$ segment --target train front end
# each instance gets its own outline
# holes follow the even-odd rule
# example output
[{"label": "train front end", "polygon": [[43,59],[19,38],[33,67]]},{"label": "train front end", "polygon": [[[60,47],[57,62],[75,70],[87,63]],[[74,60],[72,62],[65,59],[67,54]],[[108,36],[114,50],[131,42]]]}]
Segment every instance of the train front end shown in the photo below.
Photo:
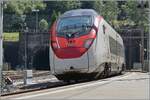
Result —
[{"label": "train front end", "polygon": [[95,11],[91,10],[86,10],[81,9],[77,10],[72,10],[65,13],[53,24],[51,31],[51,53],[50,63],[51,69],[54,75],[59,79],[65,80],[66,79],[81,77],[79,76],[76,77],[76,75],[84,74],[88,72],[89,70],[89,60],[88,50],[91,46],[96,37],[97,31],[97,27],[99,26],[95,23],[95,19],[97,15],[97,14]]}]

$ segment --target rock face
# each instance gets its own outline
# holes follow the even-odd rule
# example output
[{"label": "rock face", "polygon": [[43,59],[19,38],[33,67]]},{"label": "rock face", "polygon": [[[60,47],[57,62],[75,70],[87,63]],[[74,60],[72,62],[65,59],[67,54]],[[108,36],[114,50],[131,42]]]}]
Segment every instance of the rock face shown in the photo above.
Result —
[{"label": "rock face", "polygon": [[[49,32],[22,32],[19,38],[20,41],[19,46],[19,61],[20,65],[24,67],[25,63],[26,60],[27,64],[27,68],[29,69],[33,68],[31,69],[45,70],[49,69],[49,39],[50,35],[49,37]],[[24,56],[27,55],[27,57]]]}]

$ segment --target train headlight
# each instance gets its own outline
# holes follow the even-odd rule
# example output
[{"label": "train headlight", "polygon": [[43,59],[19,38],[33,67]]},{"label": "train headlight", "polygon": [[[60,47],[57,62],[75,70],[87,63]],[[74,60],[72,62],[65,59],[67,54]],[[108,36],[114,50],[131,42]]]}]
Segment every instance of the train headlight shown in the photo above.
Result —
[{"label": "train headlight", "polygon": [[84,48],[88,49],[91,45],[93,41],[93,39],[90,39],[86,40],[84,44]]}]

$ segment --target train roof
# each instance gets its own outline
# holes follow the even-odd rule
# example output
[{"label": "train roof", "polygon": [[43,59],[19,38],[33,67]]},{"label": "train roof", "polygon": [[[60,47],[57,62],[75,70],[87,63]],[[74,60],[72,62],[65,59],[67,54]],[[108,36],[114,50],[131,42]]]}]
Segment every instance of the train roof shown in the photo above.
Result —
[{"label": "train roof", "polygon": [[94,10],[92,9],[74,9],[76,10],[71,10],[64,13],[61,17],[65,17],[76,16],[89,15],[95,16],[99,14]]}]

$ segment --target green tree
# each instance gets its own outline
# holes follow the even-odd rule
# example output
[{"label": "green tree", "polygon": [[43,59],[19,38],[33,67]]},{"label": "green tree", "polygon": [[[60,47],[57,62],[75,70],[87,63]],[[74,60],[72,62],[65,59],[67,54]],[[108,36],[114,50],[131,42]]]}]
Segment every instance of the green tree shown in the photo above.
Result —
[{"label": "green tree", "polygon": [[48,31],[48,22],[44,19],[43,19],[39,22],[39,26],[40,30],[46,31],[47,29]]},{"label": "green tree", "polygon": [[[130,0],[132,1],[128,0],[130,1],[126,1],[125,5],[122,5],[122,7],[127,15],[127,19],[125,20],[130,21],[129,25],[130,26],[138,26],[136,27],[140,26],[138,27],[143,27],[146,32],[148,32],[148,25],[149,21],[148,23],[148,17],[147,8],[140,8],[138,7],[140,3],[138,2],[140,1],[134,1]],[[130,24],[131,22],[134,24]]]},{"label": "green tree", "polygon": [[73,0],[63,1],[64,0],[60,0],[55,2],[56,3],[56,7],[55,5],[56,9],[54,10],[59,11],[61,11],[61,13],[65,12],[65,11],[73,9],[80,8],[81,4],[80,1],[76,0],[77,1]]},{"label": "green tree", "polygon": [[[51,3],[46,5],[48,5],[47,9],[48,8],[49,8],[53,9],[52,13],[50,19],[51,17],[50,22],[50,27],[56,19],[60,16],[60,14],[65,12],[66,11],[73,9],[80,8],[81,4],[80,1],[76,0],[77,1],[73,0],[63,1],[64,0],[60,0],[58,1],[54,1],[50,2]],[[48,2],[46,2],[48,3],[50,3]]]},{"label": "green tree", "polygon": [[115,24],[116,24],[117,17],[120,11],[118,7],[118,5],[117,1],[101,1],[103,0],[99,1],[101,0],[96,0],[94,3],[93,7],[98,13],[104,17],[106,21],[108,21],[111,25],[116,26]]},{"label": "green tree", "polygon": [[60,12],[56,12],[54,9],[53,12],[51,16],[51,17],[50,28],[54,22],[61,14]]},{"label": "green tree", "polygon": [[[24,23],[26,20],[26,16],[35,9],[44,10],[46,8],[46,4],[45,3],[41,1],[25,0],[10,0],[12,1],[8,0],[10,1],[5,1],[5,5],[6,5],[4,9],[4,29],[5,31],[10,30],[17,30],[15,31],[22,29],[25,24]],[[9,25],[8,23],[9,21]]]},{"label": "green tree", "polygon": [[81,8],[84,9],[93,9],[94,7],[94,3],[95,1],[94,0],[92,1],[88,0],[90,1],[81,1]]},{"label": "green tree", "polygon": [[45,8],[46,6],[46,4],[41,1],[26,0],[12,0],[4,2],[6,3],[6,7],[4,8],[4,12],[11,13],[16,13],[14,14],[20,15],[25,14],[30,12],[34,9],[38,9],[41,10]]}]

